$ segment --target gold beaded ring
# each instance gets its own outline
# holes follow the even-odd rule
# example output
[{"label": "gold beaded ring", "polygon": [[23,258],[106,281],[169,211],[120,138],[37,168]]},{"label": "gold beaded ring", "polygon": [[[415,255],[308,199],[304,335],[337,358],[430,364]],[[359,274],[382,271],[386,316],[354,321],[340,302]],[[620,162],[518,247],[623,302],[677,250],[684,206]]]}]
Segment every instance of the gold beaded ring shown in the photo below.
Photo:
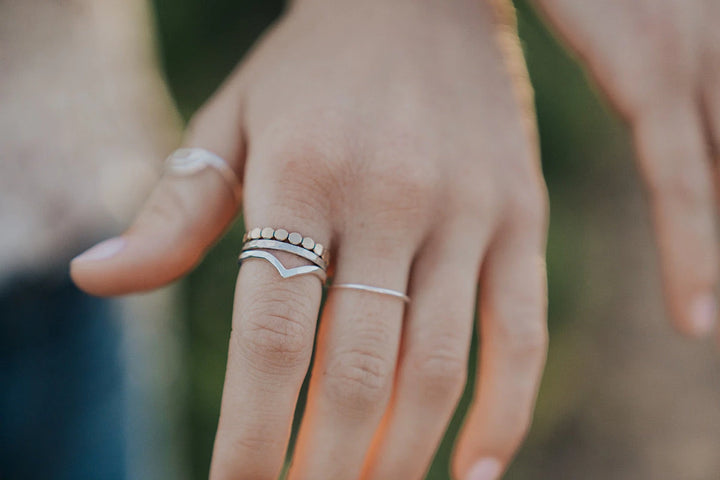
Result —
[{"label": "gold beaded ring", "polygon": [[[271,227],[258,228],[250,230],[243,235],[243,245],[237,263],[242,264],[244,260],[253,259],[261,259],[270,263],[284,279],[300,275],[314,274],[324,283],[327,275],[329,252],[322,244],[316,243],[311,237],[304,237],[296,232],[289,233],[286,229],[275,229]],[[285,267],[276,256],[266,250],[277,251],[284,251],[311,261],[315,265],[308,265],[292,268]]]},{"label": "gold beaded ring", "polygon": [[271,227],[256,227],[246,232],[243,237],[243,243],[253,240],[259,240],[263,239],[270,240],[275,240],[297,246],[309,251],[320,257],[324,261],[326,265],[329,264],[329,250],[321,244],[316,242],[310,237],[303,237],[299,232],[289,232],[283,228],[275,229]]}]

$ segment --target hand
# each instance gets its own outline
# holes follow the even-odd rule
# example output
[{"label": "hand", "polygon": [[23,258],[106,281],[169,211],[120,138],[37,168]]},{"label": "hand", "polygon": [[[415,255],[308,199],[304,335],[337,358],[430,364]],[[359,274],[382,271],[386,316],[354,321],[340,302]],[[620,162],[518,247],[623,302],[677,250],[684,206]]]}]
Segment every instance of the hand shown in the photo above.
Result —
[{"label": "hand", "polygon": [[[187,144],[207,148],[229,161],[243,181],[245,225],[283,227],[312,237],[332,249],[336,282],[363,283],[408,292],[413,301],[406,307],[397,299],[354,290],[331,290],[321,318],[309,396],[290,473],[291,479],[422,479],[464,388],[479,281],[481,348],[477,393],[456,449],[454,467],[457,478],[498,478],[528,429],[546,351],[546,301],[544,255],[546,232],[546,195],[537,158],[536,134],[530,116],[530,92],[512,23],[506,25],[485,1],[299,1],[192,121]],[[269,264],[259,260],[244,262],[238,276],[226,380],[211,470],[211,479],[275,479],[281,471],[298,393],[310,362],[322,289],[317,277],[305,276],[282,280]],[[73,279],[86,291],[104,296],[154,288],[178,278],[194,266],[237,214],[231,191],[216,171],[206,170],[193,177],[164,177],[131,229],[72,262]]]},{"label": "hand", "polygon": [[720,28],[720,3],[715,0],[648,0],[624,1],[536,0],[538,5],[585,62],[603,91],[631,125],[638,153],[641,172],[648,187],[660,253],[667,307],[678,329],[683,333],[700,336],[710,334],[716,325],[717,309],[715,291],[718,280],[718,239],[715,226],[718,176],[716,163],[720,149]]}]

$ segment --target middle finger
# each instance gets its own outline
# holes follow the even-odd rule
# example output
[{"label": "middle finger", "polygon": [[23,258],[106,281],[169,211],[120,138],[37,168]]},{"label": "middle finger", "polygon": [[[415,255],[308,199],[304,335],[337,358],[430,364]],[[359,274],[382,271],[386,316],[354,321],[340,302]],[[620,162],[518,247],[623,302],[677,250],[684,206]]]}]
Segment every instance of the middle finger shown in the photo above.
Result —
[{"label": "middle finger", "polygon": [[[290,473],[292,479],[331,478],[335,480],[357,478],[374,433],[385,411],[390,395],[396,362],[404,308],[403,299],[360,290],[332,289],[322,315],[316,349],[316,360],[310,384],[307,404]],[[354,232],[339,246],[334,283],[360,283],[404,292],[414,249],[407,243],[367,233],[380,230],[367,228]]]}]

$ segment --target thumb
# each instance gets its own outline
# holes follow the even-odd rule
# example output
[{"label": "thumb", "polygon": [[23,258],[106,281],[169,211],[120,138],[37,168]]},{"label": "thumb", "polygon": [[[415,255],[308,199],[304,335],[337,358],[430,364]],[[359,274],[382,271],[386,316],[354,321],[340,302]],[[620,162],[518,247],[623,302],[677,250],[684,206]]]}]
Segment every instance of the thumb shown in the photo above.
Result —
[{"label": "thumb", "polygon": [[[72,260],[70,270],[73,281],[83,290],[94,295],[115,295],[157,288],[182,276],[198,263],[206,251],[225,230],[238,212],[238,200],[232,186],[218,168],[205,168],[191,175],[163,175],[130,228],[120,236],[103,241]],[[196,114],[191,122],[185,144],[190,147],[201,147],[219,156],[226,161],[239,180],[244,161],[244,148],[242,140],[240,97],[236,83],[229,82]]]}]

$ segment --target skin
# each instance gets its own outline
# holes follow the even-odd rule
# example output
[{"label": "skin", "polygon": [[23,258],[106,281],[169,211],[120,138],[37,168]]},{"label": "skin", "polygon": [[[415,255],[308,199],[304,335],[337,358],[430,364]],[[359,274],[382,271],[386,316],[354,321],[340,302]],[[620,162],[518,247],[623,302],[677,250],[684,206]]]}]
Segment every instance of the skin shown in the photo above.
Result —
[{"label": "skin", "polygon": [[614,0],[599,2],[572,0],[535,0],[536,4],[587,66],[592,76],[609,100],[629,123],[637,150],[639,169],[647,187],[658,243],[667,308],[675,326],[682,333],[693,336],[707,336],[715,331],[717,322],[718,242],[716,227],[718,188],[717,162],[720,151],[720,30],[716,27],[720,21],[720,3],[715,0]]},{"label": "skin", "polygon": [[[474,399],[454,452],[453,476],[475,480],[499,478],[528,430],[547,346],[544,254],[548,204],[539,165],[530,94],[512,18],[502,4],[474,0],[354,1],[298,0],[192,121],[185,144],[207,148],[226,159],[243,181],[245,225],[281,227],[308,235],[333,249],[335,281],[369,284],[408,292],[413,301],[406,307],[396,299],[350,290],[330,291],[315,346],[313,342],[322,289],[319,281],[311,276],[280,280],[273,268],[262,261],[248,261],[239,272],[223,402],[210,475],[211,479],[275,479],[282,470],[295,404],[314,347],[316,356],[307,404],[289,477],[293,479],[423,478],[465,384],[474,308],[479,299],[480,361]],[[707,85],[718,76],[705,70],[707,35],[713,35],[700,1],[683,11],[680,1],[594,2],[547,0],[536,2],[586,62],[614,104],[631,122],[650,189],[671,312],[683,331],[698,334],[712,330],[716,271],[712,171],[706,143],[717,137],[720,101]],[[189,272],[239,212],[228,187],[215,171],[207,170],[193,177],[164,177],[133,225],[123,234],[72,262],[72,275],[80,287],[93,294],[110,295],[156,288]],[[303,264],[294,257],[278,256],[289,267]]]},{"label": "skin", "polygon": [[[246,225],[282,227],[311,236],[333,250],[335,281],[369,284],[408,292],[413,301],[406,307],[399,299],[351,290],[331,290],[322,315],[309,397],[290,474],[290,479],[423,478],[464,387],[477,297],[482,299],[479,328],[482,336],[479,388],[456,450],[455,474],[463,478],[477,461],[487,458],[484,468],[496,477],[511,458],[527,430],[546,353],[546,298],[544,256],[548,204],[539,164],[530,93],[511,16],[481,1],[307,1],[294,5],[192,121],[186,143],[212,150],[230,163],[244,183],[243,211]],[[296,400],[310,361],[322,287],[312,275],[282,280],[268,263],[248,260],[239,271],[224,393],[210,476],[214,479],[275,479],[282,468]],[[180,277],[193,267],[238,213],[229,188],[215,171],[207,170],[193,177],[164,177],[128,232],[72,264],[72,276],[80,287],[93,294],[112,295],[154,288]],[[279,256],[288,267],[303,263],[294,257]]]}]

